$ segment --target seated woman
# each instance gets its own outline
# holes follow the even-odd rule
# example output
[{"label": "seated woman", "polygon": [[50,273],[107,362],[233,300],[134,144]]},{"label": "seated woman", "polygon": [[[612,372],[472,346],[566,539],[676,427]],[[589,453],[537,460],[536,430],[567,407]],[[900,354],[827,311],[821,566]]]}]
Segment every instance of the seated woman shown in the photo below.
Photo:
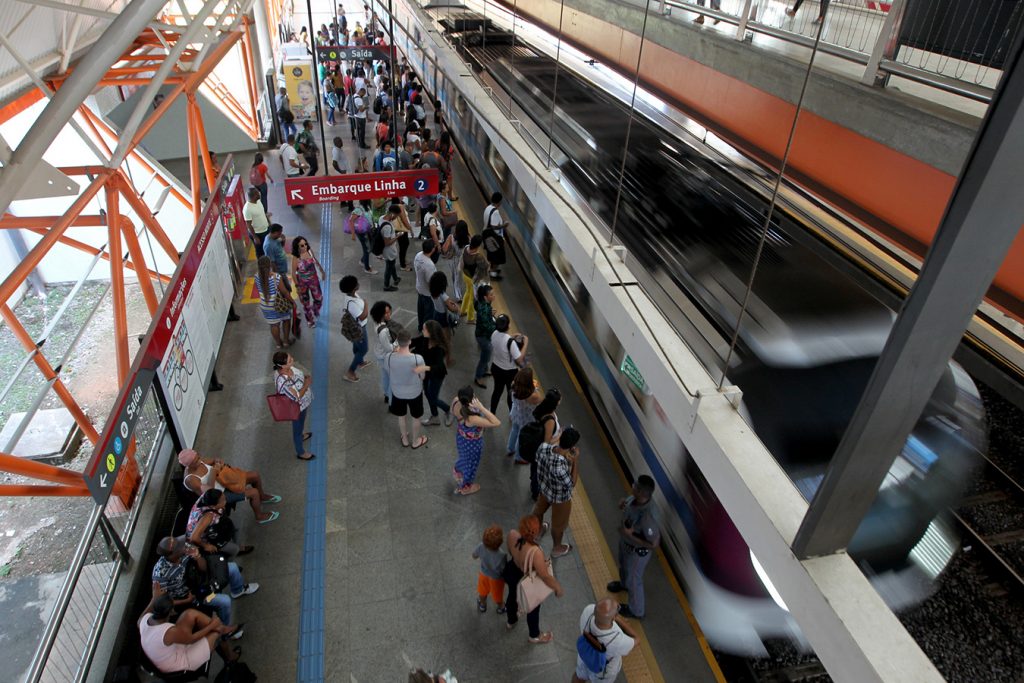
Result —
[{"label": "seated woman", "polygon": [[190,512],[186,527],[186,536],[189,542],[207,554],[219,553],[229,557],[248,554],[256,548],[250,545],[239,546],[235,539],[236,535],[236,528],[225,512],[226,498],[223,491],[216,489],[210,489],[199,498]]},{"label": "seated woman", "polygon": [[138,622],[141,646],[151,663],[162,673],[169,673],[198,670],[208,662],[215,647],[226,662],[236,661],[240,655],[229,647],[226,641],[238,627],[224,625],[217,616],[209,617],[196,609],[187,609],[180,615],[175,623],[170,623],[169,619],[173,609],[173,600],[154,585],[154,597],[144,611]]},{"label": "seated woman", "polygon": [[264,490],[259,472],[243,470],[229,466],[219,459],[202,459],[194,449],[184,449],[179,453],[178,460],[185,469],[184,486],[199,497],[212,488],[225,491],[228,506],[247,499],[259,523],[267,523],[279,518],[279,512],[262,512],[262,504],[276,504],[282,500],[281,496],[268,494]]}]

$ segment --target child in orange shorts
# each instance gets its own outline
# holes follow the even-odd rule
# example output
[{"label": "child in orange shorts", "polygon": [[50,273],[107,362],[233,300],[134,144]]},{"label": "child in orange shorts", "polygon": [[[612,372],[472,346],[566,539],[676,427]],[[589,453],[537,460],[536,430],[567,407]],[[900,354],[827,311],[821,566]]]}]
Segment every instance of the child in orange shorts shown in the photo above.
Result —
[{"label": "child in orange shorts", "polygon": [[489,594],[497,606],[497,614],[505,614],[504,597],[504,590],[505,584],[502,576],[506,561],[505,553],[500,550],[503,540],[503,532],[499,525],[495,524],[488,527],[485,531],[481,542],[472,553],[472,558],[480,560],[480,570],[477,587],[478,599],[478,610],[482,613],[487,611],[487,597]]}]

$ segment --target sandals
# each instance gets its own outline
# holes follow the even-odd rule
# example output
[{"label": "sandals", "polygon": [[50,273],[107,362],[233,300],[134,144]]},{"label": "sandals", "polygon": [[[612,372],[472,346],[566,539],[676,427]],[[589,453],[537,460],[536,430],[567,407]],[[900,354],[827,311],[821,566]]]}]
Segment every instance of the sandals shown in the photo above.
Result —
[{"label": "sandals", "polygon": [[412,449],[417,449],[424,446],[428,443],[429,439],[426,435],[421,435],[419,442],[414,445],[412,445]]},{"label": "sandals", "polygon": [[305,432],[303,435],[303,441],[306,441],[310,439],[312,435],[312,432]]},{"label": "sandals", "polygon": [[408,434],[402,434],[401,437],[401,442],[403,447],[409,447],[410,443]]},{"label": "sandals", "polygon": [[537,638],[529,638],[528,641],[531,644],[543,644],[550,643],[553,639],[553,634],[550,632],[545,632],[540,634]]},{"label": "sandals", "polygon": [[488,388],[487,384],[483,382],[478,380],[474,380],[474,384],[478,387],[481,388],[486,389]]},{"label": "sandals", "polygon": [[545,521],[546,522],[542,522],[540,536],[543,536],[549,531],[550,527],[550,523]]},{"label": "sandals", "polygon": [[352,377],[350,377],[346,374],[342,376],[344,380],[350,382],[355,383],[360,381],[358,376]]},{"label": "sandals", "polygon": [[282,497],[275,494],[264,500],[260,500],[262,504],[274,504],[282,502]]},{"label": "sandals", "polygon": [[267,519],[262,520],[258,520],[258,524],[267,524],[272,522],[276,520],[280,517],[280,513],[276,511],[272,511]]},{"label": "sandals", "polygon": [[315,454],[309,453],[308,452],[308,457],[304,457],[301,455],[296,455],[296,458],[303,461],[310,461],[316,458]]},{"label": "sandals", "polygon": [[481,613],[485,613],[487,610],[487,606],[485,601],[478,598],[477,605],[478,603],[478,611]]},{"label": "sandals", "polygon": [[479,491],[481,487],[478,483],[473,483],[468,485],[455,489],[454,493],[457,495],[466,496],[474,494]]},{"label": "sandals", "polygon": [[243,556],[251,553],[255,550],[255,546],[251,545],[242,545],[237,554],[237,556]]},{"label": "sandals", "polygon": [[551,556],[553,558],[560,558],[565,556],[572,552],[573,548],[572,544],[562,544],[565,550],[560,552],[553,549]]}]

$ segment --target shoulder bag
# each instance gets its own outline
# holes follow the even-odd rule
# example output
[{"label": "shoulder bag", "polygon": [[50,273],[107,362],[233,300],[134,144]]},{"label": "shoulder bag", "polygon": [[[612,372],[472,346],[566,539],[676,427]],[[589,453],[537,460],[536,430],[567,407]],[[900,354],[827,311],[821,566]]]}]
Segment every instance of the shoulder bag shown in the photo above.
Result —
[{"label": "shoulder bag", "polygon": [[[520,616],[527,614],[544,602],[552,594],[553,589],[546,584],[537,574],[533,566],[533,557],[540,548],[533,546],[528,552],[525,562],[524,575],[517,586],[518,607]],[[553,568],[550,557],[547,562],[549,572],[553,577]]]}]

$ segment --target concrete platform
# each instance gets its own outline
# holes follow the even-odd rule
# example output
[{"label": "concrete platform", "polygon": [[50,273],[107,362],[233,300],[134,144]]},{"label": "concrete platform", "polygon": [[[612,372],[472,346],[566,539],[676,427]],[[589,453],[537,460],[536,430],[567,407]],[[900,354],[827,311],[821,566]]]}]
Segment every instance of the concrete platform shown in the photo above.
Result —
[{"label": "concrete platform", "polygon": [[[426,427],[431,442],[418,451],[401,447],[397,425],[382,402],[376,366],[365,368],[357,385],[341,381],[351,355],[351,344],[340,335],[338,279],[346,273],[359,276],[361,295],[370,303],[383,298],[383,264],[374,262],[378,275],[362,275],[359,244],[341,231],[343,211],[332,206],[331,252],[328,279],[332,300],[322,317],[329,389],[316,395],[313,407],[326,406],[326,430],[315,431],[310,450],[319,456],[316,464],[294,459],[288,424],[272,423],[263,397],[273,391],[271,356],[275,346],[256,305],[235,305],[242,319],[227,326],[217,369],[224,392],[210,394],[196,444],[202,454],[261,471],[268,492],[283,495],[279,520],[261,527],[242,506],[233,516],[246,541],[258,549],[241,561],[247,579],[261,583],[260,592],[236,602],[237,620],[247,622],[242,655],[263,681],[296,681],[300,626],[315,629],[317,613],[302,609],[320,569],[304,562],[305,545],[323,538],[323,678],[332,681],[398,681],[414,666],[441,671],[449,666],[460,681],[568,681],[574,668],[579,613],[612,578],[611,548],[617,536],[618,504],[627,487],[578,386],[569,371],[520,271],[513,262],[500,286],[499,308],[531,336],[531,354],[541,383],[562,388],[561,421],[582,430],[584,459],[568,539],[578,550],[554,562],[556,575],[565,588],[565,597],[546,601],[541,611],[541,628],[555,632],[553,645],[528,645],[524,622],[510,633],[492,607],[483,615],[476,610],[475,589],[478,563],[469,556],[487,525],[497,522],[507,529],[530,510],[527,468],[514,467],[504,454],[507,426],[489,432],[478,477],[482,492],[466,499],[453,495],[454,432],[441,426]],[[680,592],[657,561],[647,571],[649,615],[642,624],[643,642],[627,660],[625,678],[631,681],[710,681],[716,678],[703,643],[691,628]],[[279,163],[274,153],[266,155],[277,183],[270,186],[270,210],[289,238],[302,233],[320,253],[322,209],[312,205],[298,211],[285,206]],[[470,326],[461,326],[454,337],[456,361],[441,393],[446,399],[471,380],[477,353]],[[459,170],[456,177],[459,213],[478,231],[484,205],[481,191]],[[386,293],[400,323],[415,318],[414,274],[401,272],[400,291]],[[290,351],[302,367],[324,375],[313,359],[317,336],[308,329]],[[323,506],[305,496],[319,465],[326,479]],[[326,135],[342,134],[351,155],[345,119]],[[317,661],[315,652],[304,654],[303,661]],[[408,262],[419,247],[414,240]],[[550,537],[542,543],[550,553]]]}]

